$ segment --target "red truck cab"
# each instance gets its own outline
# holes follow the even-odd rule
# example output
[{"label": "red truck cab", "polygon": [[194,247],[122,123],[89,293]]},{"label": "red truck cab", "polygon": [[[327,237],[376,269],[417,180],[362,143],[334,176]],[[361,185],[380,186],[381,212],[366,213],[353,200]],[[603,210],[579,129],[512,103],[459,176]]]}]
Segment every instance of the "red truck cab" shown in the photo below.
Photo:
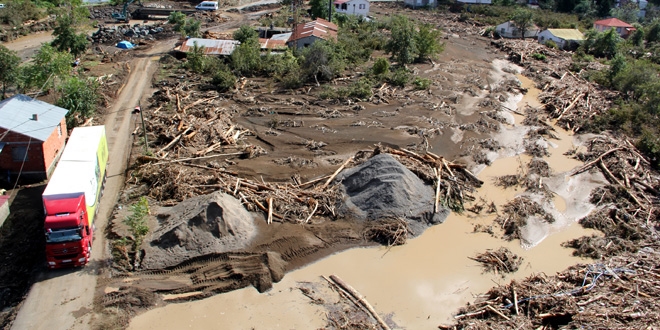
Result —
[{"label": "red truck cab", "polygon": [[85,195],[82,194],[77,197],[53,200],[44,200],[44,206],[46,215],[45,219],[44,228],[46,239],[46,256],[48,267],[52,269],[72,266],[76,267],[86,265],[90,259],[93,235],[93,228],[90,228],[88,215],[86,211]]}]

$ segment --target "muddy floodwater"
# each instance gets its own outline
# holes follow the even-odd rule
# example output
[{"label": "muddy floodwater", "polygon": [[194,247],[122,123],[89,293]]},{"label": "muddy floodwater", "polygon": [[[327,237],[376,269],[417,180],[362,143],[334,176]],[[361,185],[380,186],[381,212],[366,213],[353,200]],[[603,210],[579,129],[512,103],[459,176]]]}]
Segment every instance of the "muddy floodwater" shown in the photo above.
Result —
[{"label": "muddy floodwater", "polygon": [[[592,210],[587,202],[590,189],[602,182],[602,178],[587,175],[570,176],[568,172],[581,164],[563,154],[580,146],[573,137],[558,129],[556,134],[559,138],[548,141],[550,156],[545,158],[553,170],[553,175],[545,183],[555,194],[549,208],[557,220],[551,224],[530,224],[526,230],[528,237],[525,246],[518,240],[508,242],[486,233],[473,233],[475,224],[491,225],[495,215],[476,215],[466,211],[462,214],[451,214],[444,223],[430,228],[417,238],[408,241],[405,245],[391,248],[381,247],[353,249],[336,254],[289,273],[268,292],[261,294],[251,287],[196,301],[172,304],[153,309],[134,318],[129,329],[314,329],[326,326],[326,313],[322,306],[314,304],[296,288],[303,282],[325,283],[321,276],[337,275],[363,294],[383,318],[403,329],[435,328],[440,324],[450,322],[458,308],[494,286],[537,273],[553,274],[577,263],[590,261],[572,256],[572,250],[561,247],[562,243],[594,232],[583,228],[575,222]],[[512,145],[501,143],[509,148],[490,156],[495,159],[491,166],[475,168],[475,172],[485,183],[474,196],[494,203],[498,209],[524,191],[513,188],[504,189],[494,185],[495,177],[517,173],[531,158],[515,150],[516,141],[524,138],[521,115],[511,114],[511,122],[494,137],[501,141],[512,140]],[[503,245],[524,259],[520,269],[511,275],[484,273],[480,265],[469,258],[488,249],[497,249]],[[513,98],[509,105],[521,109],[526,105],[538,107],[538,91],[526,77],[517,76],[528,92],[524,97]]]}]

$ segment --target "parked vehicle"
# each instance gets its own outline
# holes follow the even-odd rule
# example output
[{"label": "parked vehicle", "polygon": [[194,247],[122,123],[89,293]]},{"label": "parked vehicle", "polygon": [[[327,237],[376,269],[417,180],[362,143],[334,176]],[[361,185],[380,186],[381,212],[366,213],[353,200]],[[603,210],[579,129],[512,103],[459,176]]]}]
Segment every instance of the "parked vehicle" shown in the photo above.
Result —
[{"label": "parked vehicle", "polygon": [[74,129],[65,147],[59,162],[54,171],[45,190],[42,195],[45,213],[44,227],[46,242],[46,257],[50,269],[73,266],[83,266],[90,261],[94,227],[93,221],[98,210],[98,204],[104,188],[108,158],[108,148],[104,126],[94,126],[92,127],[79,127]]},{"label": "parked vehicle", "polygon": [[0,9],[6,8],[5,7],[5,5],[0,3]]},{"label": "parked vehicle", "polygon": [[213,11],[218,10],[219,6],[217,1],[203,1],[195,7],[198,10],[208,10]]}]

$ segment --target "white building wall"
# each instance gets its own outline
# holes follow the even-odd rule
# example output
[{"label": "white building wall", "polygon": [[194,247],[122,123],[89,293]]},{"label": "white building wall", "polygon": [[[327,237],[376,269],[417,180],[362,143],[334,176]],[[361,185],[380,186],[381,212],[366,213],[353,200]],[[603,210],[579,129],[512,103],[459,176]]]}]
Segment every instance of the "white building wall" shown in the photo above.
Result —
[{"label": "white building wall", "polygon": [[557,45],[560,49],[563,49],[566,42],[564,39],[555,36],[547,30],[545,30],[538,34],[538,39],[539,43],[544,44],[549,40],[553,40]]},{"label": "white building wall", "polygon": [[[366,17],[369,13],[369,7],[370,3],[366,0],[352,0],[340,5],[336,6],[336,12],[345,14],[350,15],[362,16]],[[346,5],[346,9],[343,9],[343,5]]]}]

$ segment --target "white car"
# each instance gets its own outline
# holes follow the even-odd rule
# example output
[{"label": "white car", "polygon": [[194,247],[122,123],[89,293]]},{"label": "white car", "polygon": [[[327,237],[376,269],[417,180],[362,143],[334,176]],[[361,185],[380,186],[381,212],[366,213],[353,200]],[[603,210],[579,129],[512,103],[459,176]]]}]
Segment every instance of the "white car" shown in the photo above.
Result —
[{"label": "white car", "polygon": [[5,5],[0,3],[0,9],[5,8]]},{"label": "white car", "polygon": [[214,11],[218,10],[219,6],[217,1],[203,1],[195,7],[198,10],[205,10]]}]

